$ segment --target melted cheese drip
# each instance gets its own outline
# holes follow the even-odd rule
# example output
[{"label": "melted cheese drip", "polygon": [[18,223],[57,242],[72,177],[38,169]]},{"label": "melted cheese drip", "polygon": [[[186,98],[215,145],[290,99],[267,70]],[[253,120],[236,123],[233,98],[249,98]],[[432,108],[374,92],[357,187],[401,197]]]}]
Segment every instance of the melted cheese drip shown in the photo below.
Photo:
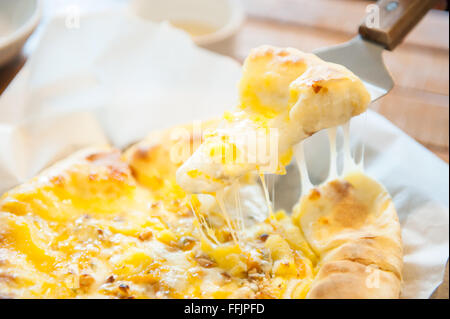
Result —
[{"label": "melted cheese drip", "polygon": [[203,239],[208,241],[214,245],[218,245],[220,243],[219,242],[216,237],[214,231],[208,224],[203,216],[199,214],[199,212],[195,209],[193,204],[192,203],[192,197],[197,195],[191,195],[191,199],[189,202],[191,208],[196,218],[197,224],[198,222],[197,228],[200,232],[201,236],[202,235]]},{"label": "melted cheese drip", "polygon": [[330,157],[329,169],[328,178],[330,180],[334,179],[338,177],[337,164],[337,149],[336,151],[337,145],[336,141],[337,137],[337,128],[336,127],[327,129],[329,139]]},{"label": "melted cheese drip", "polygon": [[345,175],[355,168],[355,162],[352,155],[351,156],[350,137],[350,121],[348,122],[342,126],[343,130],[344,138],[344,160],[343,175]]},{"label": "melted cheese drip", "polygon": [[264,195],[266,202],[267,207],[269,211],[269,217],[272,218],[273,218],[273,208],[272,204],[270,200],[268,189],[265,181],[265,177],[263,173],[261,173],[259,174],[261,183],[263,189]]},{"label": "melted cheese drip", "polygon": [[237,209],[237,215],[236,222],[238,230],[238,238],[242,238],[243,234],[245,231],[245,226],[241,201],[239,191],[239,183],[235,182],[232,187],[232,190],[234,194],[235,200],[235,205]]},{"label": "melted cheese drip", "polygon": [[[364,144],[361,145],[362,149],[361,160],[357,163],[352,155],[350,143],[350,121],[340,127],[343,129],[343,146],[344,166],[341,174],[339,174],[337,167],[338,158],[337,143],[336,144],[338,127],[327,129],[329,144],[330,161],[329,166],[329,172],[327,178],[320,184],[322,185],[347,175],[352,172],[358,171],[362,173],[364,172],[364,163],[363,159],[364,151]],[[316,186],[312,184],[309,178],[309,173],[305,158],[303,141],[295,147],[295,156],[296,162],[301,178],[301,190],[300,201],[303,196],[309,193],[310,190]]]},{"label": "melted cheese drip", "polygon": [[222,215],[225,220],[230,231],[232,237],[234,241],[238,246],[240,242],[238,229],[236,225],[236,220],[232,220],[232,218],[226,208],[224,198],[224,190],[219,190],[216,195],[215,197],[218,204],[222,213]]},{"label": "melted cheese drip", "polygon": [[299,143],[295,148],[295,157],[298,168],[300,173],[301,179],[301,194],[306,194],[314,187],[310,180],[307,166],[306,164],[304,148],[304,142]]}]

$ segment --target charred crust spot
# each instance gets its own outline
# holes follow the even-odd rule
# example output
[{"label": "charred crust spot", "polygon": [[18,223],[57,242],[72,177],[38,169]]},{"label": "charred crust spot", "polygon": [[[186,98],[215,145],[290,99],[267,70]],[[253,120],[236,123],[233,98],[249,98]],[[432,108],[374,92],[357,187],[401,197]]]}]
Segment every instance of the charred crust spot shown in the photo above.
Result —
[{"label": "charred crust spot", "polygon": [[319,224],[324,225],[328,225],[329,223],[329,222],[328,218],[327,218],[323,216],[318,219]]},{"label": "charred crust spot", "polygon": [[313,91],[317,94],[317,93],[321,92],[320,91],[323,87],[320,85],[316,83],[313,83],[312,86]]},{"label": "charred crust spot", "polygon": [[304,64],[304,58],[295,54],[292,54],[289,50],[281,48],[276,48],[268,46],[264,46],[254,50],[250,53],[250,58],[254,60],[259,59],[272,59],[277,58],[281,64],[295,65],[298,64]]},{"label": "charred crust spot", "polygon": [[100,165],[105,162],[116,162],[120,160],[120,153],[117,149],[112,151],[104,152],[89,154],[91,155],[86,156],[86,160]]},{"label": "charred crust spot", "polygon": [[312,189],[308,197],[308,199],[314,201],[314,200],[318,200],[321,196],[321,194],[319,190],[317,189]]},{"label": "charred crust spot", "polygon": [[231,275],[226,272],[222,272],[221,274],[225,279],[225,280],[229,281],[227,280],[231,280],[232,276],[231,278]]},{"label": "charred crust spot", "polygon": [[263,243],[264,242],[268,239],[269,235],[265,233],[263,235],[262,233],[259,237],[259,241],[260,239]]},{"label": "charred crust spot", "polygon": [[250,57],[254,59],[265,57],[272,57],[274,54],[274,48],[269,46],[265,46],[257,49],[252,50],[250,54]]},{"label": "charred crust spot", "polygon": [[353,186],[348,182],[346,181],[340,181],[337,180],[330,182],[330,184],[329,184],[338,197],[342,198],[347,196]]},{"label": "charred crust spot", "polygon": [[[120,153],[117,149],[109,152],[96,153],[86,156],[86,160],[100,167],[106,167],[108,170],[108,177],[114,180],[122,182],[126,180],[130,173],[128,165],[120,159]],[[95,172],[88,175],[88,179],[91,181],[102,179],[98,172]]]},{"label": "charred crust spot", "polygon": [[110,171],[110,177],[115,180],[122,182],[126,180],[128,176],[127,172],[125,169],[117,167],[111,166],[109,167]]},{"label": "charred crust spot", "polygon": [[227,232],[223,234],[223,238],[224,242],[229,242],[233,240],[233,236],[232,236],[231,232]]},{"label": "charred crust spot", "polygon": [[283,49],[282,49],[278,51],[277,54],[278,56],[283,57],[289,56],[289,52],[287,50]]},{"label": "charred crust spot", "polygon": [[332,210],[332,217],[333,223],[338,223],[340,226],[347,227],[357,228],[362,226],[367,217],[370,211],[366,205],[367,204],[360,201],[352,195],[352,188],[351,184],[347,183],[338,183],[334,186],[339,186],[335,189],[334,198],[335,204]]},{"label": "charred crust spot", "polygon": [[106,280],[105,282],[108,283],[114,283],[115,281],[116,280],[114,275],[110,275]]},{"label": "charred crust spot", "polygon": [[1,281],[8,282],[12,282],[16,281],[16,277],[15,275],[3,272],[0,272],[0,283]]},{"label": "charred crust spot", "polygon": [[150,154],[152,151],[152,150],[156,148],[156,145],[150,145],[146,146],[138,146],[134,154],[134,159],[139,160],[147,160],[150,158]]},{"label": "charred crust spot", "polygon": [[81,274],[79,278],[79,282],[80,288],[89,288],[95,281],[95,280],[91,275],[87,274]]},{"label": "charred crust spot", "polygon": [[311,136],[316,132],[305,131],[304,130],[305,135],[310,136]]},{"label": "charred crust spot", "polygon": [[247,271],[248,275],[252,274],[257,273],[259,274],[263,272],[263,270],[260,263],[254,260],[250,259],[247,263]]},{"label": "charred crust spot", "polygon": [[182,237],[179,242],[179,247],[184,250],[191,250],[194,246],[196,242],[196,239],[192,237],[186,236],[184,237]]},{"label": "charred crust spot", "polygon": [[150,144],[148,145],[142,145],[136,148],[136,151],[134,152],[133,159],[139,161],[139,160],[144,161],[148,161],[152,159],[152,155],[156,152],[161,145],[157,144]]},{"label": "charred crust spot", "polygon": [[130,171],[131,174],[134,178],[139,179],[139,174],[137,169],[136,171],[136,169],[131,163],[129,167]]},{"label": "charred crust spot", "polygon": [[135,158],[138,159],[146,160],[148,158],[149,148],[139,147],[136,150],[135,154]]},{"label": "charred crust spot", "polygon": [[203,255],[196,255],[194,258],[201,267],[206,268],[211,268],[216,266],[217,265],[216,262],[211,259],[207,256]]},{"label": "charred crust spot", "polygon": [[157,208],[161,206],[161,201],[158,201],[151,203],[150,207],[153,208],[151,209]]},{"label": "charred crust spot", "polygon": [[144,241],[146,241],[152,238],[153,237],[153,233],[151,231],[147,231],[142,233],[138,236],[139,240]]},{"label": "charred crust spot", "polygon": [[125,295],[128,295],[129,293],[130,288],[127,284],[121,283],[118,287],[119,292]]}]

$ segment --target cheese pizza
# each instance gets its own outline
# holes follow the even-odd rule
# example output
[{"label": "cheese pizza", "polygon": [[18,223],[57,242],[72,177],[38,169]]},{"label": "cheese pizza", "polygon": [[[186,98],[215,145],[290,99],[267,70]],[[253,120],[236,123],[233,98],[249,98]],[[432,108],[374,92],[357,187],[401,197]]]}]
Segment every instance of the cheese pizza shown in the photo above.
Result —
[{"label": "cheese pizza", "polygon": [[9,298],[398,298],[401,292],[403,254],[399,221],[391,199],[384,187],[358,169],[330,179],[303,192],[292,212],[274,209],[265,184],[264,173],[283,174],[293,155],[293,146],[316,132],[343,124],[366,109],[371,99],[362,82],[347,69],[293,49],[282,49],[265,46],[253,50],[245,62],[240,87],[240,104],[236,110],[224,114],[223,118],[154,132],[123,152],[106,145],[83,150],[41,172],[38,176],[7,192],[0,199],[0,297]]}]

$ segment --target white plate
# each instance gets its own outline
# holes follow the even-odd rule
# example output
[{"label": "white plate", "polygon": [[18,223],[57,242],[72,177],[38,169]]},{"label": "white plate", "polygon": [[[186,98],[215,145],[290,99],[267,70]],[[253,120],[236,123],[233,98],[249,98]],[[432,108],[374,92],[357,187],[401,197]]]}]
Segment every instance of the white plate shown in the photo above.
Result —
[{"label": "white plate", "polygon": [[195,43],[200,46],[220,53],[229,55],[232,52],[234,36],[241,26],[245,18],[244,10],[239,0],[163,0],[134,0],[131,5],[132,9],[139,17],[156,22],[170,21],[177,28],[176,22],[195,23],[211,27],[211,31],[205,34],[197,35],[192,37]]},{"label": "white plate", "polygon": [[2,66],[19,54],[23,46],[28,38],[38,25],[41,14],[41,0],[0,0],[0,66]]}]

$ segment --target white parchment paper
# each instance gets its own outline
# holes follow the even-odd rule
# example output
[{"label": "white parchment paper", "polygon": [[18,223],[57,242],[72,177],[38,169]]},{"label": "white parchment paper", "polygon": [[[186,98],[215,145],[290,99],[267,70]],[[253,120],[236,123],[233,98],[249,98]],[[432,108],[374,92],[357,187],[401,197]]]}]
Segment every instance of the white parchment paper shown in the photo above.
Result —
[{"label": "white parchment paper", "polygon": [[[142,138],[151,131],[197,120],[215,117],[236,104],[237,98],[236,84],[240,74],[240,65],[231,59],[197,48],[186,34],[165,24],[154,24],[140,19],[125,11],[112,11],[81,16],[79,28],[67,28],[64,17],[55,19],[47,25],[36,50],[10,86],[0,98],[0,194],[32,177],[45,167],[78,149],[89,146],[109,143],[121,149]],[[449,250],[449,213],[448,209],[449,173],[448,165],[435,156],[378,114],[370,111],[352,121],[352,141],[365,144],[365,162],[368,173],[384,184],[392,195],[402,224],[405,258],[403,298],[427,298],[442,281]],[[312,173],[323,174],[323,152],[327,151],[326,139],[321,133],[309,140],[308,156]],[[293,184],[289,189],[295,196],[299,187]]]}]

